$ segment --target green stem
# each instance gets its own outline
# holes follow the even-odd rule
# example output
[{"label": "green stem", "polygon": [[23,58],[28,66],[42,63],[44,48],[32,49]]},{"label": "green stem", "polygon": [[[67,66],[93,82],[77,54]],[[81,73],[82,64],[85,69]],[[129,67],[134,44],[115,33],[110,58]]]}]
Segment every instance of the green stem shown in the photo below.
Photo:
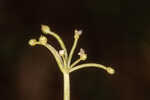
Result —
[{"label": "green stem", "polygon": [[64,73],[63,76],[64,74],[64,100],[70,100],[70,81],[69,74]]},{"label": "green stem", "polygon": [[69,55],[68,62],[68,68],[70,66],[71,60],[74,52],[77,45],[78,39],[75,38],[72,48]]},{"label": "green stem", "polygon": [[81,61],[80,57],[79,59],[78,59],[72,64],[71,65],[71,69],[73,67]]},{"label": "green stem", "polygon": [[69,73],[70,71],[70,73],[77,70],[81,69],[81,68],[94,67],[103,69],[107,71],[107,67],[104,66],[104,65],[93,63],[88,63],[86,64],[82,64],[74,67],[70,69]]},{"label": "green stem", "polygon": [[63,71],[64,73],[63,65],[64,67],[63,62],[57,50],[49,44],[48,43],[44,45],[39,43],[36,44],[42,45],[48,49],[53,55],[56,60],[57,63],[62,73]]},{"label": "green stem", "polygon": [[63,41],[60,37],[60,36],[53,32],[50,32],[49,35],[51,35],[56,38],[59,43],[61,47],[65,52],[65,58],[67,61],[68,55],[67,50],[65,45]]},{"label": "green stem", "polygon": [[64,63],[64,67],[67,67],[67,65],[64,55],[62,55],[62,58]]}]

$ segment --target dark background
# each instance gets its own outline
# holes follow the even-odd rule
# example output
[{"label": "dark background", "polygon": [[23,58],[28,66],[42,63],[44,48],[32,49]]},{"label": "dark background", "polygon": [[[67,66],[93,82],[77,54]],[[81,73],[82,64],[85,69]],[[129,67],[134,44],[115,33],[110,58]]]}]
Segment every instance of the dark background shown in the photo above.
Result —
[{"label": "dark background", "polygon": [[[149,1],[143,0],[0,0],[0,66],[0,100],[63,100],[63,78],[61,73],[58,68],[54,59],[47,49],[41,46],[31,47],[27,44],[30,38],[38,38],[41,34],[40,25],[45,24],[49,25],[53,31],[57,32],[64,40],[69,50],[70,49],[73,41],[73,29],[83,29],[83,34],[80,39],[76,53],[79,51],[80,47],[84,48],[88,54],[88,58],[87,62],[94,62],[103,64],[107,66],[111,66],[116,69],[116,74],[113,76],[107,75],[107,73],[102,70],[98,70],[93,68],[84,69],[71,74],[71,100],[150,100],[150,52],[150,10]],[[61,49],[60,48],[54,39],[47,35],[51,44],[56,46],[57,49]],[[74,55],[76,59],[78,56]]]}]

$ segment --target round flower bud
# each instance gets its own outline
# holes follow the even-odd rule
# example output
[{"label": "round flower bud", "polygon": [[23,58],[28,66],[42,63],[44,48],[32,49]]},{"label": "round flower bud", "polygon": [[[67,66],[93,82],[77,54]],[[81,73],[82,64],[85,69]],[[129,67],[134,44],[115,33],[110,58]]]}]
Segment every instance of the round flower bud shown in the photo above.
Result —
[{"label": "round flower bud", "polygon": [[49,26],[45,25],[41,25],[41,28],[42,32],[46,34],[51,32]]},{"label": "round flower bud", "polygon": [[30,46],[35,46],[37,42],[36,39],[30,39],[32,40],[28,40],[30,41],[28,42]]},{"label": "round flower bud", "polygon": [[39,41],[40,43],[44,45],[45,44],[47,43],[47,38],[44,36],[40,36]]},{"label": "round flower bud", "polygon": [[112,75],[113,73],[114,75],[115,71],[113,68],[109,67],[107,67],[107,72]]}]

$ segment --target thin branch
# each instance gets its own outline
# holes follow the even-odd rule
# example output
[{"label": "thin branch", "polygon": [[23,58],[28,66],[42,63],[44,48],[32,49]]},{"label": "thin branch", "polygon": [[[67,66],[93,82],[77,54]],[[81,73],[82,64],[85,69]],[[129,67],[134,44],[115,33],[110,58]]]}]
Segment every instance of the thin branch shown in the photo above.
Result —
[{"label": "thin branch", "polygon": [[65,59],[67,60],[68,59],[68,55],[66,47],[63,41],[60,36],[55,33],[51,31],[47,34],[54,36],[53,37],[55,38],[56,38],[56,39],[59,43],[61,47],[65,52]]},{"label": "thin branch", "polygon": [[104,65],[93,63],[85,63],[87,64],[83,64],[73,67],[72,70],[71,68],[69,72],[71,73],[72,72],[83,68],[94,67],[104,69],[106,71],[107,71],[107,67],[104,66]]},{"label": "thin branch", "polygon": [[78,59],[72,63],[70,67],[72,68],[73,67],[81,61],[81,58]]},{"label": "thin branch", "polygon": [[44,45],[39,43],[37,44],[42,45],[48,49],[53,55],[56,60],[57,63],[61,71],[64,72],[63,66],[64,68],[63,62],[57,50],[49,44],[47,43]]},{"label": "thin branch", "polygon": [[74,52],[77,45],[78,40],[79,39],[75,38],[72,48],[69,55],[68,62],[68,68],[70,66],[71,60]]}]

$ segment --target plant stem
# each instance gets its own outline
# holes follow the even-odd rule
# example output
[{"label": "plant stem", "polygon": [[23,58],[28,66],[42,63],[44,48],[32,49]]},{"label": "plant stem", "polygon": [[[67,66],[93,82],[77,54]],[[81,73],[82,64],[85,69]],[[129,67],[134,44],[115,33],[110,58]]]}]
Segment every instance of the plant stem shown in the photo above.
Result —
[{"label": "plant stem", "polygon": [[71,69],[73,67],[81,61],[81,59],[80,58],[76,60],[71,66]]},{"label": "plant stem", "polygon": [[68,62],[68,68],[70,66],[71,60],[76,47],[78,42],[78,39],[75,38],[72,48],[69,55]]},{"label": "plant stem", "polygon": [[104,66],[104,65],[93,63],[85,63],[87,64],[82,64],[74,67],[69,71],[70,73],[76,70],[84,68],[93,67],[99,68],[103,69],[107,71],[107,67]]},{"label": "plant stem", "polygon": [[69,73],[65,73],[63,74],[64,76],[64,100],[70,100],[70,82]]},{"label": "plant stem", "polygon": [[63,41],[60,36],[53,32],[50,32],[49,34],[56,38],[59,43],[61,47],[65,52],[65,58],[67,61],[68,55],[67,50],[65,45]]}]

